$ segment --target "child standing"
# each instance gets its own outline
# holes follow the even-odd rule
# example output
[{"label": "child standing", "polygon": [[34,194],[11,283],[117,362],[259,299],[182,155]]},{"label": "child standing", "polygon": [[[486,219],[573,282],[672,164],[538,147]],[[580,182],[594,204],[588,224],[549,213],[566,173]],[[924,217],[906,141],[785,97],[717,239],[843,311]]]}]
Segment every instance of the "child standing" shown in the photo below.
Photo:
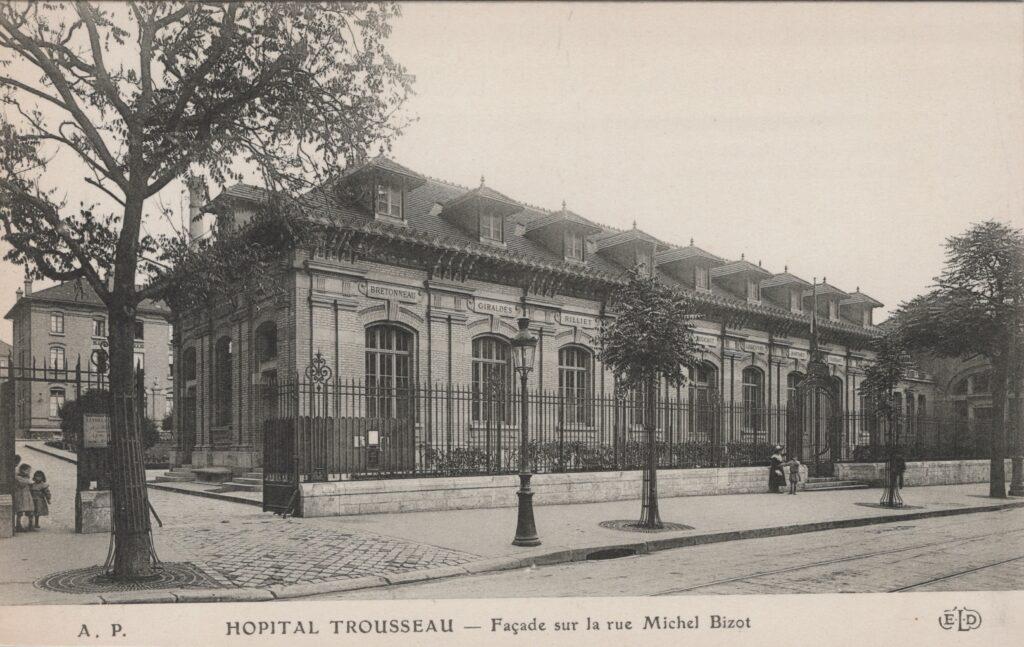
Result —
[{"label": "child standing", "polygon": [[[30,477],[31,471],[30,465],[26,464],[21,464],[16,471],[15,484],[14,506],[16,517],[15,531],[33,530],[33,525],[34,505],[31,491],[32,481]],[[22,520],[23,515],[28,523],[27,527],[22,527]]]},{"label": "child standing", "polygon": [[51,494],[44,471],[38,470],[33,474],[33,484],[30,486],[34,509],[34,528],[39,529],[39,517],[48,515],[48,507],[51,500]]},{"label": "child standing", "polygon": [[793,456],[787,463],[789,470],[789,483],[790,485],[789,494],[794,495],[796,494],[797,486],[801,479],[800,474],[800,470],[801,464],[797,458]]}]

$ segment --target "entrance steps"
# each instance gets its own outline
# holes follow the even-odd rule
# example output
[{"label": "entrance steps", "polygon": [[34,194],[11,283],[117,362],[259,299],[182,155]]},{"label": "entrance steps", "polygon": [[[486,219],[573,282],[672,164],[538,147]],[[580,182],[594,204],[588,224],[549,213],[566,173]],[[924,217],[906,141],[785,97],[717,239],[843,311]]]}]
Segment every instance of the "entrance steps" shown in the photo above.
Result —
[{"label": "entrance steps", "polygon": [[155,482],[191,482],[197,480],[190,464],[185,466],[173,467],[163,475],[155,477]]},{"label": "entrance steps", "polygon": [[237,476],[222,485],[216,492],[235,492],[239,491],[258,492],[262,492],[263,478],[262,471],[252,471],[246,473],[242,476]]},{"label": "entrance steps", "polygon": [[841,480],[836,477],[809,477],[804,485],[804,491],[830,491],[843,490],[866,489],[870,487],[868,484],[850,480]]}]

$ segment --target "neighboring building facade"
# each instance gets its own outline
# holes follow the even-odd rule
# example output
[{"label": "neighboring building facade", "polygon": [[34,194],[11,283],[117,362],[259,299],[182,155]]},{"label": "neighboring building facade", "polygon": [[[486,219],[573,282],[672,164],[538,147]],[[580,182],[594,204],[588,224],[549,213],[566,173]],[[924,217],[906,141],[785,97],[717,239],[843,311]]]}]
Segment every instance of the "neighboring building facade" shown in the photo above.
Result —
[{"label": "neighboring building facade", "polygon": [[[13,414],[15,434],[19,438],[49,438],[59,433],[60,425],[59,408],[75,397],[75,370],[80,360],[82,371],[95,370],[92,360],[94,351],[107,343],[106,307],[86,281],[81,279],[34,291],[31,279],[26,279],[24,289],[18,289],[16,302],[5,317],[13,323],[13,347],[11,357],[11,372],[13,376]],[[163,304],[147,301],[138,308],[134,363],[145,370],[147,414],[158,421],[170,412],[169,402],[172,395],[169,311]],[[30,370],[38,379],[33,381],[16,379],[20,375],[29,375]],[[82,382],[82,390],[90,388],[88,382]],[[52,382],[46,381],[46,376],[52,376]]]},{"label": "neighboring building facade", "polygon": [[[246,302],[234,310],[225,305],[203,312],[174,313],[176,414],[185,442],[175,460],[178,464],[260,466],[262,421],[277,414],[278,403],[262,388],[302,376],[318,357],[338,381],[354,381],[366,389],[354,415],[376,419],[403,415],[386,395],[409,385],[465,385],[463,430],[470,437],[491,420],[512,428],[514,415],[482,402],[484,382],[511,382],[510,343],[519,316],[527,315],[539,343],[529,388],[558,395],[557,425],[582,437],[611,433],[586,402],[616,397],[615,378],[597,357],[600,328],[610,320],[606,299],[635,263],[691,296],[703,313],[695,324],[702,362],[683,389],[663,389],[665,399],[737,407],[728,417],[709,420],[715,441],[777,439],[787,402],[806,373],[810,347],[812,310],[816,307],[819,347],[830,370],[836,404],[845,415],[844,443],[859,443],[857,416],[865,409],[858,389],[870,358],[869,342],[877,333],[872,312],[882,304],[858,290],[847,292],[824,281],[815,285],[786,271],[777,274],[745,259],[727,260],[693,245],[671,245],[637,229],[619,230],[599,225],[564,208],[548,211],[520,203],[482,185],[471,189],[428,178],[381,156],[346,172],[326,189],[331,199],[316,198],[316,217],[331,226],[316,250],[296,250],[286,276],[284,293],[272,301]],[[206,206],[219,214],[221,227],[246,220],[265,195],[259,188],[236,184]],[[416,414],[417,443],[438,443],[443,417],[451,434],[452,404]],[[691,418],[686,429],[700,427],[703,421]]]}]

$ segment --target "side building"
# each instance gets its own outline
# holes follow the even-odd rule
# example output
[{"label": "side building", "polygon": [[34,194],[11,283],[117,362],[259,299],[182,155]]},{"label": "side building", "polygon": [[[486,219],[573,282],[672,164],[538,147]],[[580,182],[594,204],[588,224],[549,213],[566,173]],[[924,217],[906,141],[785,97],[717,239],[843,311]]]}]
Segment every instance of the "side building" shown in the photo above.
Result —
[{"label": "side building", "polygon": [[[106,307],[86,281],[81,279],[34,291],[32,279],[25,279],[24,289],[18,288],[16,303],[4,317],[13,323],[13,342],[9,371],[13,404],[13,428],[17,438],[52,438],[59,434],[60,424],[59,411],[64,403],[75,398],[76,389],[86,390],[95,386],[84,379],[79,385],[76,381],[76,368],[80,364],[82,372],[95,371],[94,352],[106,344],[107,334]],[[138,309],[136,331],[135,364],[145,370],[147,415],[159,421],[173,410],[173,401],[169,311],[161,302],[143,302]]]},{"label": "side building", "polygon": [[[830,462],[849,455],[872,434],[859,386],[872,355],[868,346],[877,333],[872,312],[882,304],[859,290],[847,291],[824,281],[813,283],[786,270],[776,273],[744,258],[728,260],[698,247],[664,242],[636,228],[620,230],[600,225],[565,208],[547,210],[523,204],[484,185],[468,188],[427,177],[379,156],[346,171],[305,205],[327,231],[314,248],[295,250],[280,293],[270,300],[251,298],[234,308],[224,303],[203,311],[174,312],[175,398],[180,443],[175,461],[179,465],[226,466],[240,472],[262,464],[264,421],[279,417],[320,415],[350,421],[353,431],[336,451],[354,472],[372,468],[370,461],[398,461],[411,470],[468,460],[489,461],[511,444],[517,426],[510,344],[518,317],[526,316],[539,345],[527,388],[541,395],[531,406],[531,434],[538,443],[556,442],[562,467],[570,443],[617,452],[642,435],[632,396],[620,391],[598,355],[600,329],[613,317],[606,300],[631,266],[639,265],[688,295],[703,314],[695,327],[702,358],[685,386],[660,390],[659,437],[670,443],[709,443],[716,446],[781,443],[811,445]],[[831,390],[828,438],[793,437],[793,412],[786,409],[806,375],[812,349],[812,319]],[[269,196],[259,187],[234,185],[194,212],[216,212],[221,228],[245,222]],[[387,454],[389,424],[411,439],[408,456]],[[315,377],[329,375],[331,388],[322,393]],[[579,454],[571,465],[584,468],[589,455]],[[385,458],[368,458],[377,447]]]}]

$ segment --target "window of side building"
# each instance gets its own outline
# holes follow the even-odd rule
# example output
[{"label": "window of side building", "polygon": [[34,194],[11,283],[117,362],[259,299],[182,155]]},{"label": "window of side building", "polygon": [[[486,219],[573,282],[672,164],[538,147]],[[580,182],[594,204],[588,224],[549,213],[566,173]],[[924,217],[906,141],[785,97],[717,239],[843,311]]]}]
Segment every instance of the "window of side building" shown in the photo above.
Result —
[{"label": "window of side building", "polygon": [[101,318],[97,318],[92,321],[93,325],[92,336],[105,338],[107,336],[106,329],[106,320]]},{"label": "window of side building", "polygon": [[59,418],[61,409],[62,409],[65,403],[65,392],[63,388],[55,388],[50,388],[49,397],[49,418]]},{"label": "window of side building", "polygon": [[59,312],[54,312],[50,314],[50,332],[53,334],[64,334],[65,330],[64,314]]},{"label": "window of side building", "polygon": [[135,325],[134,338],[137,340],[144,340],[144,322],[140,320],[136,320]]},{"label": "window of side building", "polygon": [[66,352],[63,346],[52,346],[49,350],[49,362],[52,369],[63,370],[67,368]]}]

